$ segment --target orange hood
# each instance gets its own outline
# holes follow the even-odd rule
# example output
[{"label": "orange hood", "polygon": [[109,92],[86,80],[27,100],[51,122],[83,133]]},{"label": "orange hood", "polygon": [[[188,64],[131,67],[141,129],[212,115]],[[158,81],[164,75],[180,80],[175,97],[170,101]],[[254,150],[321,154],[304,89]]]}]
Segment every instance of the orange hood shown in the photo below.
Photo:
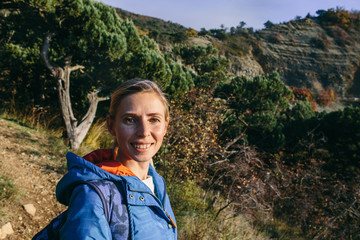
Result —
[{"label": "orange hood", "polygon": [[136,176],[134,173],[120,162],[114,160],[114,153],[113,149],[98,149],[84,156],[83,158],[88,161],[94,164],[104,170],[110,173],[115,175],[130,176]]}]

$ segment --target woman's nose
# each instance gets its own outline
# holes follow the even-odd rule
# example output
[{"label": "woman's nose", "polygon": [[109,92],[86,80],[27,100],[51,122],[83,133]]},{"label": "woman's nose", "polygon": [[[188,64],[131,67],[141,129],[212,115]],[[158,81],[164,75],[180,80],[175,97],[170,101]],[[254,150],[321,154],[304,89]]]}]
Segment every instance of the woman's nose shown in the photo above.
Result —
[{"label": "woman's nose", "polygon": [[137,132],[139,136],[146,136],[150,135],[150,128],[149,124],[145,121],[139,121]]}]

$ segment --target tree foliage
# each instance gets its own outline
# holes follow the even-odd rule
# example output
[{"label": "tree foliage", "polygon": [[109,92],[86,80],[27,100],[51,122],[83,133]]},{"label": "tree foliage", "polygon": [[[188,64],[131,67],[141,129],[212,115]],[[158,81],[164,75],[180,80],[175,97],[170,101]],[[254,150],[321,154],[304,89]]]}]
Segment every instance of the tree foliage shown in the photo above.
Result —
[{"label": "tree foliage", "polygon": [[328,24],[332,24],[340,26],[346,29],[349,28],[351,21],[352,16],[350,12],[340,7],[335,8],[337,9],[331,8],[326,11],[324,10],[319,10],[316,12],[318,15],[318,17],[323,23]]},{"label": "tree foliage", "polygon": [[291,97],[291,90],[281,81],[278,73],[275,72],[262,77],[260,76],[251,79],[244,76],[232,79],[230,83],[224,84],[216,90],[216,96],[227,99],[227,103],[231,110],[228,118],[225,122],[225,127],[226,136],[230,138],[234,138],[240,135],[245,131],[249,143],[268,150],[274,150],[284,145],[285,141],[282,131],[283,126],[280,120],[284,111],[288,109],[290,105],[289,100]]},{"label": "tree foliage", "polygon": [[269,28],[273,27],[275,24],[273,23],[269,20],[264,23],[264,27],[268,29]]},{"label": "tree foliage", "polygon": [[[1,82],[3,87],[1,90],[1,97],[3,106],[12,109],[17,108],[21,103],[25,104],[39,105],[48,103],[45,98],[52,95],[50,88],[54,86],[51,82],[47,81],[46,76],[48,75],[40,60],[40,53],[41,39],[39,36],[40,29],[44,24],[44,19],[43,15],[48,10],[49,6],[47,6],[46,1],[31,2],[15,1],[1,1],[0,6],[1,11],[0,18],[1,24],[0,55],[1,59],[6,59],[6,61],[1,61],[0,66]],[[27,20],[32,18],[32,21]]]},{"label": "tree foliage", "polygon": [[188,47],[185,45],[177,45],[173,48],[173,52],[176,57],[180,57],[184,64],[185,65],[195,70],[197,75],[194,79],[195,86],[206,89],[214,89],[217,85],[222,83],[226,81],[228,75],[227,70],[228,65],[229,67],[229,60],[224,57],[220,55],[217,49],[211,45],[209,45],[206,47],[200,46],[196,46]]},{"label": "tree foliage", "polygon": [[99,2],[90,0],[78,1],[73,0],[55,1],[48,1],[16,0],[14,1],[2,1],[1,6],[1,57],[9,61],[1,61],[1,80],[4,85],[2,98],[4,106],[16,108],[32,105],[47,106],[53,109],[58,106],[55,88],[56,84],[40,60],[40,49],[47,34],[53,33],[49,51],[50,59],[53,64],[60,67],[64,66],[66,61],[78,65],[82,65],[86,74],[78,72],[71,74],[71,85],[76,87],[72,88],[71,95],[74,102],[75,114],[81,114],[87,107],[86,97],[89,91],[102,86],[103,95],[108,95],[118,84],[126,79],[136,77],[147,78],[155,81],[163,87],[177,94],[192,88],[192,80],[186,69],[180,67],[173,73],[173,61],[168,59],[159,52],[156,42],[145,36],[140,36],[132,22],[120,20],[114,9]]},{"label": "tree foliage", "polygon": [[328,171],[335,174],[340,177],[350,179],[353,177],[358,176],[360,172],[360,109],[349,107],[343,110],[330,113],[324,116],[320,123],[318,131],[322,135],[327,139],[323,146],[329,151],[330,155],[326,159],[327,163],[324,165]]},{"label": "tree foliage", "polygon": [[229,29],[227,28],[222,24],[220,28],[220,29],[215,28],[213,29],[206,30],[206,28],[201,28],[199,33],[197,33],[201,36],[205,36],[208,35],[224,41],[225,40],[230,39],[234,36],[240,36],[254,33],[254,29],[252,27],[246,28],[245,27],[246,23],[244,21],[240,21],[239,25],[230,27]]}]

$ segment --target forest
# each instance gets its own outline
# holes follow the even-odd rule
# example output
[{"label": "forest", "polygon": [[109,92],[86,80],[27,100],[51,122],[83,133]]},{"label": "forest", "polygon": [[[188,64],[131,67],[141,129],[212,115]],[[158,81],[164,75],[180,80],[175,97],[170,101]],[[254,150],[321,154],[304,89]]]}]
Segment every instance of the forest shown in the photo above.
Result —
[{"label": "forest", "polygon": [[[268,238],[279,239],[360,239],[360,108],[349,104],[332,111],[318,111],[318,107],[330,106],[337,102],[337,95],[331,88],[318,95],[307,89],[285,85],[276,71],[253,77],[240,76],[229,71],[230,60],[214,45],[202,46],[182,44],[182,40],[197,35],[210,35],[231,43],[235,39],[246,39],[246,34],[254,34],[253,29],[245,29],[243,23],[227,32],[223,29],[202,30],[198,33],[192,29],[184,30],[179,27],[179,33],[169,36],[175,40],[170,54],[159,50],[157,39],[165,40],[159,32],[143,30],[147,26],[136,26],[132,20],[121,17],[115,9],[93,0],[5,0],[0,2],[0,112],[20,116],[31,116],[34,122],[48,129],[55,129],[61,132],[64,142],[70,151],[80,151],[87,143],[87,149],[106,148],[111,147],[111,138],[106,133],[103,123],[106,116],[111,92],[123,81],[133,78],[143,78],[156,81],[166,93],[171,103],[169,130],[162,148],[154,160],[155,166],[166,180],[179,226],[181,239],[236,239],[237,229],[231,226],[223,227],[241,215]],[[360,31],[360,14],[339,8],[320,11],[315,19],[323,24],[335,25],[346,31]],[[242,46],[236,45],[231,51],[240,53],[251,47],[252,41],[241,41]],[[105,132],[95,137],[96,131]],[[273,23],[267,22],[268,28]]]}]

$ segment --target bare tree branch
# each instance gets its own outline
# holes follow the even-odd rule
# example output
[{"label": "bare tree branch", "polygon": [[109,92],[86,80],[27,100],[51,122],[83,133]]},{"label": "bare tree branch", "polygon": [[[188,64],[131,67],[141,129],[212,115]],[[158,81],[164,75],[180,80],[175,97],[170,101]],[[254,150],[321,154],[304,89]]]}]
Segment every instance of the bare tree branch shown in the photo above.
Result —
[{"label": "bare tree branch", "polygon": [[87,95],[90,105],[88,110],[78,126],[78,121],[74,116],[71,104],[70,93],[70,75],[72,71],[80,70],[83,73],[84,66],[80,65],[70,66],[71,62],[71,56],[65,58],[65,66],[62,68],[51,64],[48,56],[49,52],[50,42],[51,38],[54,34],[49,33],[45,36],[42,48],[41,49],[41,57],[45,65],[50,71],[52,75],[56,78],[57,82],[57,87],[61,109],[62,114],[65,124],[68,136],[70,140],[71,147],[74,149],[78,148],[85,137],[95,117],[97,106],[99,101],[98,94],[101,90],[95,90],[91,92]]},{"label": "bare tree branch", "polygon": [[353,207],[358,200],[357,198],[349,205],[350,206],[346,208],[336,216],[329,221],[328,224],[327,224],[323,227],[317,232],[315,234],[312,238],[313,239],[315,239],[321,235],[324,231],[328,229],[331,224],[335,222],[338,218],[342,217],[347,211]]},{"label": "bare tree branch", "polygon": [[226,144],[225,149],[226,150],[234,144],[244,136],[244,133],[242,133],[242,134],[238,136],[231,141]]},{"label": "bare tree branch", "polygon": [[45,36],[44,41],[44,42],[42,46],[40,54],[41,58],[43,61],[46,67],[50,70],[52,75],[55,77],[57,76],[57,71],[56,71],[54,66],[51,65],[49,60],[48,57],[49,47],[52,36],[54,36],[54,33],[49,33]]}]

